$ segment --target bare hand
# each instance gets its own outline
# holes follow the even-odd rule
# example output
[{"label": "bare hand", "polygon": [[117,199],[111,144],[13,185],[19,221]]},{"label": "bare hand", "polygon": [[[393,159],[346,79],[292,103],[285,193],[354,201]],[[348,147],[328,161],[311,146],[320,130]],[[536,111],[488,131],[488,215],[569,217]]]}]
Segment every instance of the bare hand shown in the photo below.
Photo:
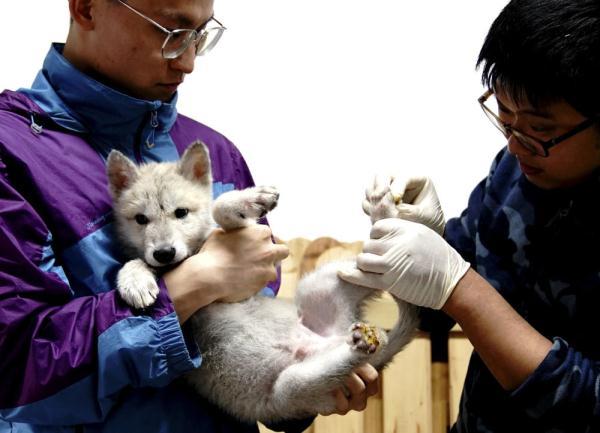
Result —
[{"label": "bare hand", "polygon": [[217,229],[209,236],[199,253],[187,259],[178,267],[163,276],[181,323],[198,309],[215,301],[228,302],[236,302],[246,299],[261,290],[268,282],[277,279],[276,265],[289,254],[288,247],[272,243],[270,228],[264,225],[253,225],[244,228],[227,232]]},{"label": "bare hand", "polygon": [[[366,363],[356,367],[350,375],[346,378],[344,388],[334,391],[334,395],[336,400],[336,409],[335,414],[344,415],[352,410],[361,411],[366,408],[368,397],[375,395],[379,392],[378,372],[371,364]],[[321,415],[330,415],[325,413]]]},{"label": "bare hand", "polygon": [[270,228],[264,225],[254,225],[244,228],[226,232],[220,229],[215,230],[204,244],[198,256],[205,259],[208,254],[214,270],[210,283],[215,287],[219,294],[216,300],[224,302],[235,302],[243,300],[253,295],[265,287],[268,282],[276,280],[277,276],[276,265],[289,255],[289,250],[286,246],[272,243]]}]

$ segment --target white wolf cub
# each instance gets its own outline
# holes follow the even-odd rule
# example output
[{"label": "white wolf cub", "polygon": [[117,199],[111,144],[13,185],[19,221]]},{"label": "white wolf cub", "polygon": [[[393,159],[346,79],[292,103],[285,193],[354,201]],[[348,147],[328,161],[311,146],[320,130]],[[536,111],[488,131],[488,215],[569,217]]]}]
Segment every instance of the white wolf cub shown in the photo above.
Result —
[{"label": "white wolf cub", "polygon": [[[239,303],[214,303],[199,310],[190,318],[195,340],[203,356],[202,366],[186,375],[187,380],[204,397],[241,420],[269,422],[313,416],[320,412],[331,412],[336,408],[332,391],[341,387],[353,368],[367,361],[380,370],[412,339],[417,325],[417,308],[398,300],[399,321],[389,333],[360,321],[362,307],[368,299],[381,295],[378,291],[346,283],[337,277],[338,263],[330,263],[303,277],[297,288],[295,303],[258,295]],[[131,257],[118,274],[117,288],[122,298],[136,308],[149,307],[158,294],[155,269],[174,264],[197,252],[214,226],[212,217],[225,231],[254,223],[276,205],[279,195],[273,187],[259,187],[224,193],[211,205],[212,179],[208,149],[200,142],[194,142],[185,152],[178,163],[152,163],[137,167],[121,153],[114,151],[109,155],[107,167],[118,234],[125,250]]]}]

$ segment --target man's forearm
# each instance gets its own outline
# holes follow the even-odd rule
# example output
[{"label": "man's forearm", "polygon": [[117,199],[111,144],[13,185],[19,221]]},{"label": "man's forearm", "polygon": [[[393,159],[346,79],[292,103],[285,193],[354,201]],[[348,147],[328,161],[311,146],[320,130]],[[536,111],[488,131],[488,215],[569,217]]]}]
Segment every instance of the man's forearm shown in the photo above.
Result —
[{"label": "man's forearm", "polygon": [[550,350],[552,343],[538,332],[518,314],[494,288],[472,269],[465,274],[444,306],[443,311],[456,320],[486,365],[504,389],[511,390],[519,386],[539,366]]}]

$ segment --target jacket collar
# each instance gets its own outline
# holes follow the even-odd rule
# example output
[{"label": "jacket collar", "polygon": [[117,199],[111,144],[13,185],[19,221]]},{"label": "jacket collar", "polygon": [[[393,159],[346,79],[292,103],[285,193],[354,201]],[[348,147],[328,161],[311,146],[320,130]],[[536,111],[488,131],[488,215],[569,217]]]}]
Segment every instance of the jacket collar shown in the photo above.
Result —
[{"label": "jacket collar", "polygon": [[118,91],[94,79],[75,68],[62,54],[64,44],[54,43],[51,47],[44,61],[42,70],[37,74],[31,89],[19,89],[19,93],[24,93],[41,107],[46,114],[56,123],[62,127],[81,134],[89,135],[94,143],[102,147],[130,149],[137,139],[142,141],[145,137],[135,137],[151,124],[153,129],[159,134],[168,133],[176,120],[177,114],[176,108],[177,94],[168,102],[144,100],[135,98]]}]

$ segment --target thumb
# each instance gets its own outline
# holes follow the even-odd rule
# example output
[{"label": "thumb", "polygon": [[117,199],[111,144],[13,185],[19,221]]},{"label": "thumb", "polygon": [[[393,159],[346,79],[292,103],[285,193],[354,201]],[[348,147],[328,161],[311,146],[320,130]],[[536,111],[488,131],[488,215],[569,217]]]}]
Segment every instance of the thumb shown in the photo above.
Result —
[{"label": "thumb", "polygon": [[425,191],[428,186],[429,179],[427,177],[419,176],[417,177],[412,177],[406,182],[405,203],[418,204],[423,199],[423,195]]},{"label": "thumb", "polygon": [[357,285],[375,289],[379,288],[381,284],[377,281],[381,278],[381,275],[377,274],[366,273],[356,268],[339,268],[337,274],[339,278],[349,283]]},{"label": "thumb", "polygon": [[398,213],[398,217],[413,222],[422,223],[422,207],[419,205],[414,205],[402,203],[396,207]]}]

